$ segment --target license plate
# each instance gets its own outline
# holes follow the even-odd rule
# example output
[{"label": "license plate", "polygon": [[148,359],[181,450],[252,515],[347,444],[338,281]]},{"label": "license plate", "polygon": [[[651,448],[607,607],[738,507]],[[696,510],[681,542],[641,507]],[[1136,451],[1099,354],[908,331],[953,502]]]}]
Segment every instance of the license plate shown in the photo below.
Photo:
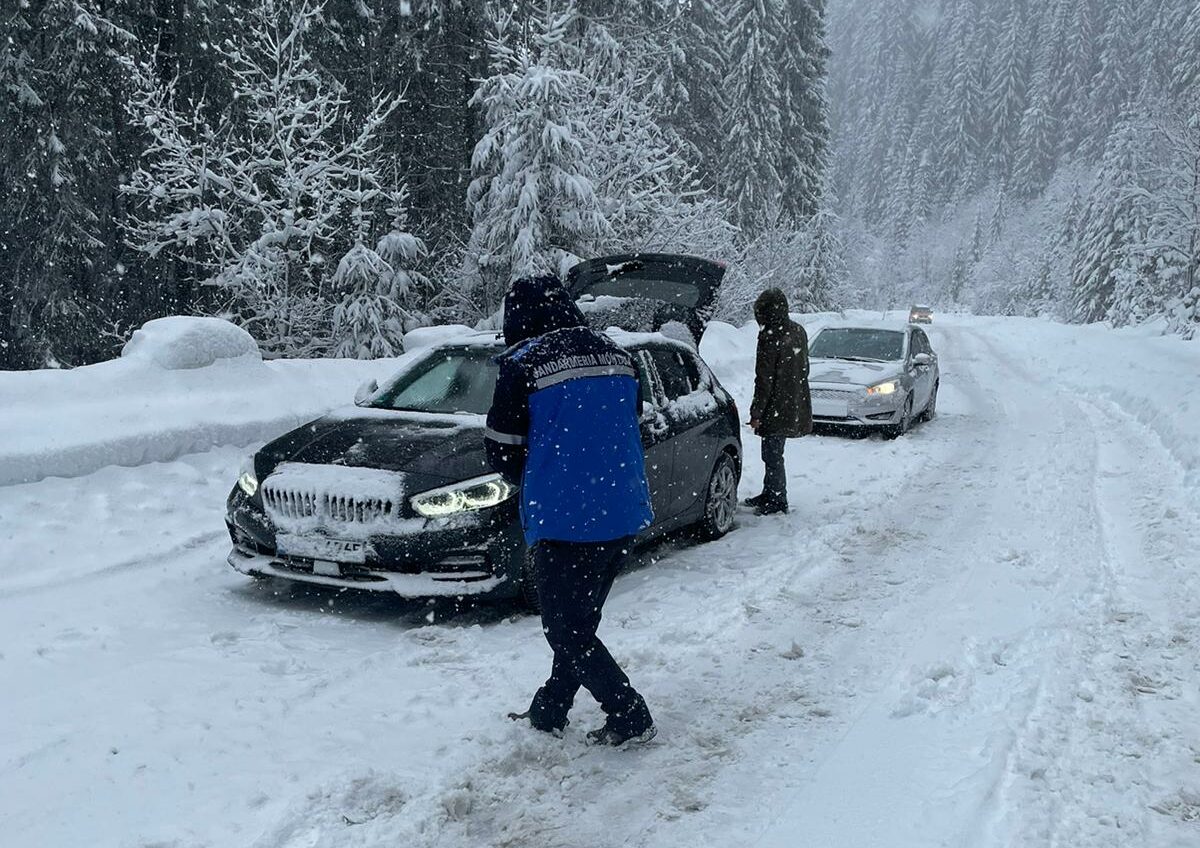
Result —
[{"label": "license plate", "polygon": [[812,402],[812,411],[814,416],[830,418],[844,418],[848,417],[848,402],[844,401],[830,400],[814,398]]},{"label": "license plate", "polygon": [[302,557],[328,562],[361,563],[366,562],[366,545],[363,541],[337,539],[320,536],[304,536],[281,533],[277,535],[277,547],[280,555]]}]

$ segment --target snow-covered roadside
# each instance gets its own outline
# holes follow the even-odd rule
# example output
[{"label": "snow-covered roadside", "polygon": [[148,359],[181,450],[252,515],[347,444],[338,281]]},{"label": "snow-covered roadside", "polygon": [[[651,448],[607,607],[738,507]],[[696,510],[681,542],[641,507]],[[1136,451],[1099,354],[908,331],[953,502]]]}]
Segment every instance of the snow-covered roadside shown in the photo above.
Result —
[{"label": "snow-covered roadside", "polygon": [[1079,327],[1032,319],[972,318],[964,319],[1011,352],[1037,380],[1047,380],[1085,401],[1106,400],[1152,433],[1186,474],[1186,484],[1194,490],[1193,497],[1200,496],[1200,396],[1196,390],[1200,380],[1200,343],[1186,341],[1176,336],[1163,336],[1153,327],[1113,330],[1102,325]]},{"label": "snow-covered roadside", "polygon": [[[77,369],[0,372],[0,486],[37,481],[49,477],[79,477],[110,466],[135,466],[161,462],[222,446],[245,446],[270,439],[353,399],[356,387],[372,378],[381,382],[430,346],[469,331],[467,327],[454,325],[418,329],[405,336],[406,354],[400,358],[369,361],[328,359],[263,361],[255,355],[218,359],[201,367],[187,367],[188,360],[204,354],[193,349],[194,339],[161,332],[152,344],[130,345],[128,357]],[[714,355],[721,377],[737,383],[748,356],[752,360],[756,328],[715,325],[703,348]],[[819,326],[833,315],[803,316],[808,326]]]},{"label": "snow-covered roadside", "polygon": [[141,360],[121,359],[67,371],[0,372],[0,486],[57,476],[74,478],[111,465],[133,466],[162,461],[224,445],[245,445],[274,437],[337,406],[352,402],[356,386],[369,379],[383,380],[396,370],[402,360],[298,360],[265,362],[252,357],[220,360],[206,367],[172,371]]}]

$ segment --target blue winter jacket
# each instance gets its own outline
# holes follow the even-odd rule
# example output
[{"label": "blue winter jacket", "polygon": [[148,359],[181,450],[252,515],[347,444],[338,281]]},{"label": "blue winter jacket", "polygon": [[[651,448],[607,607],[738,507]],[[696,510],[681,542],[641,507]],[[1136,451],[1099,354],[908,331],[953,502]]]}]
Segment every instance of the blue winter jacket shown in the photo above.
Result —
[{"label": "blue winter jacket", "polygon": [[509,348],[498,357],[499,376],[487,421],[486,446],[490,465],[521,488],[521,516],[528,546],[541,540],[602,542],[633,535],[650,526],[652,514],[639,427],[641,391],[632,357],[606,336],[588,328],[580,311],[556,277],[542,277],[517,280],[505,300],[504,335]]}]

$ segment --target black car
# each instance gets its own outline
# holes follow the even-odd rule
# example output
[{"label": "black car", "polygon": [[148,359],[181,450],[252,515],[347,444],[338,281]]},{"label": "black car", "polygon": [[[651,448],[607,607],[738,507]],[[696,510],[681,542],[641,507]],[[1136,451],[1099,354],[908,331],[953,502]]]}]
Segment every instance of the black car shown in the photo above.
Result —
[{"label": "black car", "polygon": [[[228,563],[246,575],[279,577],[334,586],[393,591],[408,597],[484,595],[521,598],[536,605],[518,516],[516,491],[487,467],[483,441],[485,415],[491,403],[502,340],[494,333],[475,333],[432,347],[380,388],[366,387],[354,405],[291,431],[260,449],[242,472],[228,499],[226,520],[233,544]],[[643,537],[645,541],[688,526],[711,538],[723,535],[732,527],[742,462],[739,421],[736,405],[691,344],[661,334],[613,332],[614,339],[635,356],[645,405],[641,428],[656,521]]]}]

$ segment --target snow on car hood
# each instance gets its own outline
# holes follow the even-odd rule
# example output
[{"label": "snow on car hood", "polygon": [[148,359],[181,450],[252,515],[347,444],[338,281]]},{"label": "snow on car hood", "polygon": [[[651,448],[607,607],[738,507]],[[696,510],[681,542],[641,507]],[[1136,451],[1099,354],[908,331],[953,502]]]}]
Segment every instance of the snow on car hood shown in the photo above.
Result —
[{"label": "snow on car hood", "polygon": [[856,385],[871,385],[901,374],[903,366],[898,362],[863,362],[834,359],[818,359],[810,360],[810,382],[851,384]]},{"label": "snow on car hood", "polygon": [[261,449],[256,465],[259,475],[265,475],[284,462],[337,466],[403,472],[426,488],[475,477],[489,472],[483,445],[483,420],[481,416],[454,416],[356,408],[337,412],[292,431]]}]

